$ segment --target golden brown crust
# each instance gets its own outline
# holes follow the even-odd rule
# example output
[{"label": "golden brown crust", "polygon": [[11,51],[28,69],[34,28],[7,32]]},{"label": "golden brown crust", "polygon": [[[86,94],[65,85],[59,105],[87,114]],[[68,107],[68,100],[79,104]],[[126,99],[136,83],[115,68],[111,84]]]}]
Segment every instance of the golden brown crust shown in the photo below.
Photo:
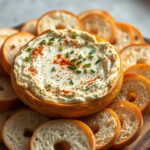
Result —
[{"label": "golden brown crust", "polygon": [[[114,19],[111,17],[110,16],[107,12],[98,10],[93,10],[95,9],[91,10],[90,10],[82,12],[79,16],[79,17],[83,23],[84,30],[86,30],[87,31],[85,27],[83,19],[84,20],[86,18],[96,15],[97,15],[106,19],[107,19],[107,20],[111,25],[112,30],[109,37],[107,37],[109,38],[105,40],[107,40],[111,43],[113,43],[115,39],[116,26],[115,23]],[[88,31],[89,32],[92,34],[94,34],[92,32]]]},{"label": "golden brown crust", "polygon": [[[15,91],[23,102],[31,107],[31,108],[36,110],[37,111],[52,117],[58,117],[73,118],[90,115],[91,114],[97,112],[102,109],[104,108],[112,102],[113,98],[115,98],[118,94],[120,92],[123,80],[123,67],[120,59],[120,74],[118,77],[118,79],[114,85],[112,86],[107,95],[99,99],[82,103],[63,104],[56,103],[49,101],[42,100],[37,97],[27,89],[22,88],[21,86],[17,85],[16,79],[13,71],[13,67],[12,66],[11,77],[12,85]],[[47,33],[45,32],[49,32],[49,30],[46,31],[41,34],[41,35]],[[18,54],[16,56],[20,54],[18,52]]]},{"label": "golden brown crust", "polygon": [[[37,25],[37,29],[36,27],[37,31],[37,34],[41,34],[42,33],[40,29],[40,24],[42,20],[42,18],[46,16],[46,15],[50,15],[54,13],[54,15],[57,11],[58,12],[62,13],[60,12],[68,14],[75,18],[76,18],[76,19],[80,25],[80,30],[84,29],[83,28],[83,25],[78,16],[71,12],[64,10],[58,10],[60,11],[56,10],[52,10],[54,11],[50,11],[42,15],[38,20]],[[46,31],[45,29],[44,33]]]}]

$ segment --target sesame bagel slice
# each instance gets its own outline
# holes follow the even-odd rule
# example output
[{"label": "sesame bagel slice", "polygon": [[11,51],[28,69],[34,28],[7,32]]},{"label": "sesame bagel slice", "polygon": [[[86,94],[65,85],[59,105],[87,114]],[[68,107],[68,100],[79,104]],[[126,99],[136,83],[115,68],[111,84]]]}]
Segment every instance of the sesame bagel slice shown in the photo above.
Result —
[{"label": "sesame bagel slice", "polygon": [[53,30],[58,29],[56,30],[63,29],[71,29],[82,30],[83,26],[82,28],[82,23],[77,15],[76,15],[71,12],[64,10],[52,10],[54,11],[50,11],[41,16],[38,20],[37,27],[37,33],[40,34],[45,31],[51,29],[49,30]]},{"label": "sesame bagel slice", "polygon": [[2,47],[0,58],[1,58],[1,62],[3,69],[7,72],[5,73],[10,74],[12,65],[14,60],[14,58],[19,50],[23,46],[33,38],[34,38],[34,35],[26,32],[20,32],[15,34],[14,34],[8,37],[5,41]]},{"label": "sesame bagel slice", "polygon": [[13,86],[15,90],[21,99],[27,104],[34,109],[42,113],[55,117],[78,117],[88,115],[98,111],[108,105],[112,100],[117,95],[120,90],[122,84],[123,72],[122,67],[119,56],[113,47],[109,43],[105,42],[97,42],[96,38],[92,35],[82,31],[72,30],[55,30],[53,31],[48,31],[40,35],[31,41],[23,47],[17,55],[15,59],[12,71],[11,77]]},{"label": "sesame bagel slice", "polygon": [[31,150],[37,150],[41,149],[48,150],[95,150],[95,139],[93,134],[91,130],[87,125],[80,121],[76,120],[68,120],[62,119],[64,120],[56,120],[50,121],[41,125],[37,129],[34,133],[31,140],[30,147]]},{"label": "sesame bagel slice", "polygon": [[109,108],[107,108],[97,113],[83,118],[82,121],[84,121],[92,130],[94,134],[96,142],[96,149],[99,150],[104,150],[110,148],[115,142],[119,137],[120,135],[121,130],[121,126],[120,121],[117,114],[111,109]]}]

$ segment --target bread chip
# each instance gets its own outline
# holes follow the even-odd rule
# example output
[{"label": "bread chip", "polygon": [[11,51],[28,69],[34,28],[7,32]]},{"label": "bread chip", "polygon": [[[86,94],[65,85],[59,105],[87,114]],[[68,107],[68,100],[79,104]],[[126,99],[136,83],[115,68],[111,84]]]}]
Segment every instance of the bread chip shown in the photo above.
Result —
[{"label": "bread chip", "polygon": [[18,30],[9,28],[0,28],[0,36],[5,36],[5,35],[9,36],[18,32]]}]

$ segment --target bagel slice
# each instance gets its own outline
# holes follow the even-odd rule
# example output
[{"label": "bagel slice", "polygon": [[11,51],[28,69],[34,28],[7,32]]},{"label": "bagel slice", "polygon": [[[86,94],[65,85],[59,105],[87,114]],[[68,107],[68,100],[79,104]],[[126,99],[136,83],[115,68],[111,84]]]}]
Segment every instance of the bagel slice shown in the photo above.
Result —
[{"label": "bagel slice", "polygon": [[13,90],[11,85],[10,80],[9,78],[0,76],[0,112],[8,111],[9,110],[15,106],[18,102],[18,100],[17,96],[14,92],[14,90]]},{"label": "bagel slice", "polygon": [[138,64],[134,65],[128,68],[125,72],[125,74],[129,74],[136,73],[141,75],[145,77],[150,80],[150,65],[144,64]]},{"label": "bagel slice", "polygon": [[18,30],[9,28],[0,28],[0,36],[5,36],[5,35],[9,36],[18,32]]},{"label": "bagel slice", "polygon": [[37,128],[32,137],[30,145],[31,145],[30,149],[33,150],[37,150],[41,149],[48,150],[90,150],[95,150],[95,141],[94,136],[92,132],[88,126],[82,122],[77,120],[54,120],[43,124]]},{"label": "bagel slice", "polygon": [[82,119],[92,130],[94,134],[96,142],[96,149],[99,150],[104,150],[110,148],[119,137],[120,136],[121,128],[120,121],[116,113],[112,110],[108,108],[105,109],[97,113],[90,116],[88,116]]},{"label": "bagel slice", "polygon": [[125,46],[126,46],[133,43],[134,41],[134,34],[132,29],[125,23],[118,22],[117,24],[116,22],[116,31],[115,40],[113,44],[119,53]]},{"label": "bagel slice", "polygon": [[51,29],[49,30],[62,29],[72,29],[81,30],[82,28],[82,24],[80,20],[77,15],[74,14],[68,11],[64,10],[57,10],[55,11],[56,10],[52,11],[46,13],[42,16],[39,18],[37,25],[37,33],[39,34],[45,31]]},{"label": "bagel slice", "polygon": [[115,31],[116,27],[115,22],[110,15],[109,15],[105,12],[98,10],[87,10],[89,11],[82,12],[79,16],[82,22],[83,22],[83,26],[84,30],[92,34],[97,35],[112,43],[113,41],[114,43],[115,37]]},{"label": "bagel slice", "polygon": [[48,115],[54,117],[79,117],[91,114],[98,111],[108,105],[112,100],[118,93],[121,87],[122,82],[123,74],[122,68],[119,56],[113,47],[107,42],[97,42],[95,36],[91,35],[86,32],[74,30],[54,30],[52,31],[48,31],[40,35],[31,41],[23,47],[17,55],[15,59],[12,71],[11,77],[13,86],[15,90],[19,96],[21,100],[32,108],[40,112]]},{"label": "bagel slice", "polygon": [[4,43],[2,48],[0,57],[1,59],[1,65],[2,63],[3,69],[7,72],[5,73],[10,74],[12,64],[13,64],[14,57],[15,57],[17,53],[23,45],[24,45],[34,37],[35,36],[29,33],[24,32],[20,32],[15,34],[14,34],[6,39]]},{"label": "bagel slice", "polygon": [[21,27],[21,31],[26,32],[27,32],[31,33],[35,35],[38,33],[36,33],[37,19],[33,19],[28,21]]},{"label": "bagel slice", "polygon": [[109,107],[114,110],[117,114],[120,120],[121,124],[121,133],[119,137],[116,141],[113,146],[115,148],[124,148],[124,146],[128,145],[134,141],[136,140],[136,139],[139,135],[143,126],[143,120],[142,115],[139,109],[133,104],[129,102],[125,101],[119,101],[112,103]]},{"label": "bagel slice", "polygon": [[150,81],[144,77],[140,75],[136,74],[125,74],[124,77],[122,88],[119,94],[115,99],[116,100],[127,100],[133,103],[143,112],[149,107],[150,103]]},{"label": "bagel slice", "polygon": [[124,66],[124,70],[125,70],[132,66],[136,64],[146,64],[150,65],[150,45],[144,44],[132,44],[126,47],[120,52],[120,56],[123,64]]},{"label": "bagel slice", "polygon": [[44,116],[41,114],[32,110],[28,109],[24,109],[17,112],[13,115],[5,122],[4,127],[2,133],[3,140],[5,144],[8,148],[8,149],[13,150],[28,150],[30,146],[30,140],[33,133],[36,128],[41,124],[45,122],[50,120],[48,117]]}]

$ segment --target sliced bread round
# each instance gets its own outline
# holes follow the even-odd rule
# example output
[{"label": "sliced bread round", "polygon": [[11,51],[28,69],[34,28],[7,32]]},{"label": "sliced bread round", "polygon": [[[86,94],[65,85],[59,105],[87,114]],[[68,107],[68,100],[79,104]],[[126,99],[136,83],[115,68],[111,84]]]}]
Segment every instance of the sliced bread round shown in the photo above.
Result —
[{"label": "sliced bread round", "polygon": [[119,52],[126,46],[134,42],[134,35],[133,31],[127,24],[118,22],[116,24],[116,31],[115,40],[113,44]]},{"label": "sliced bread round", "polygon": [[3,112],[9,110],[15,106],[18,102],[18,100],[17,96],[14,92],[11,85],[10,80],[9,78],[0,76],[0,112]]},{"label": "sliced bread round", "polygon": [[18,32],[18,30],[9,28],[0,28],[0,36],[4,36],[5,35],[9,36]]},{"label": "sliced bread round", "polygon": [[92,116],[87,116],[87,117],[82,119],[82,121],[86,123],[92,130],[94,134],[96,141],[96,149],[100,150],[107,149],[113,145],[114,143],[118,138],[120,136],[121,128],[120,122],[118,117],[116,113],[112,110],[108,108],[105,109],[96,114],[90,115]]},{"label": "sliced bread round", "polygon": [[26,32],[27,32],[31,33],[35,35],[38,33],[36,33],[37,19],[33,19],[28,21],[21,27],[21,31]]},{"label": "sliced bread round", "polygon": [[64,10],[57,10],[55,11],[56,10],[52,11],[46,13],[42,16],[39,18],[37,25],[37,33],[39,34],[49,29],[55,30],[56,29],[66,29],[64,28],[70,29],[74,29],[81,30],[82,28],[82,24],[80,20],[77,15],[74,14],[68,11]]},{"label": "sliced bread round", "polygon": [[29,109],[24,109],[18,112],[17,112],[13,115],[5,122],[4,127],[2,133],[3,140],[5,144],[8,148],[8,149],[13,150],[28,150],[30,146],[30,140],[33,133],[36,128],[41,124],[49,120],[49,118],[39,113]]},{"label": "sliced bread round", "polygon": [[119,117],[121,124],[121,133],[119,137],[116,141],[113,146],[115,148],[122,148],[127,145],[134,141],[138,137],[143,126],[143,120],[142,115],[139,109],[133,104],[129,102],[125,101],[119,101],[112,103],[109,107],[115,111]]},{"label": "sliced bread round", "polygon": [[82,122],[77,120],[54,120],[46,123],[45,123],[39,127],[38,128],[34,133],[31,140],[31,150],[41,150],[39,149],[48,150],[95,150],[95,141],[94,136],[92,132],[88,126]]},{"label": "sliced bread round", "polygon": [[150,80],[150,65],[144,64],[138,64],[134,65],[128,68],[125,72],[125,74],[127,74],[136,73],[141,75],[145,77]]},{"label": "sliced bread round", "polygon": [[146,44],[132,44],[126,47],[120,52],[120,56],[124,67],[124,71],[125,70],[132,66],[136,64],[149,64],[150,66],[150,45]]},{"label": "sliced bread round", "polygon": [[12,64],[13,64],[14,57],[15,57],[17,53],[23,45],[24,45],[34,37],[35,36],[29,33],[24,32],[20,32],[15,34],[14,34],[7,38],[4,43],[2,47],[0,58],[1,58],[1,63],[3,67],[3,68],[6,72],[6,73],[10,74]]},{"label": "sliced bread round", "polygon": [[96,10],[87,10],[89,11],[82,12],[79,16],[82,22],[83,22],[83,26],[84,30],[92,34],[100,36],[106,40],[112,43],[113,41],[114,43],[115,37],[115,28],[116,30],[115,22],[108,14],[102,11]]},{"label": "sliced bread round", "polygon": [[149,107],[150,103],[150,81],[143,76],[136,74],[125,74],[124,77],[122,88],[119,94],[115,99],[116,100],[127,100],[133,103],[143,112]]}]

